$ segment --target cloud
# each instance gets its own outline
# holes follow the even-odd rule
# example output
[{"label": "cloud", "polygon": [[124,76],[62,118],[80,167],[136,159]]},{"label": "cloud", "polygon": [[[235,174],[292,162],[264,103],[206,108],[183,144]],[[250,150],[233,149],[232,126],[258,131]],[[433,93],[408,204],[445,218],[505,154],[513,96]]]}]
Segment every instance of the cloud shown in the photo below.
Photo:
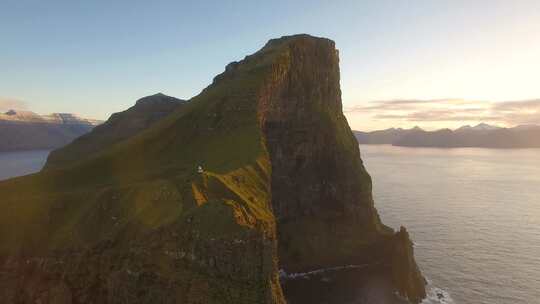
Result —
[{"label": "cloud", "polygon": [[393,111],[406,110],[416,109],[419,107],[431,106],[460,105],[468,105],[477,103],[473,101],[469,101],[461,99],[448,98],[446,99],[434,99],[430,100],[410,99],[383,100],[381,101],[372,101],[365,105],[357,106],[346,109],[346,112],[364,111],[367,110],[395,110]]},{"label": "cloud", "polygon": [[513,101],[502,102],[496,103],[493,108],[499,111],[536,111],[540,110],[540,99],[531,99],[533,100]]},{"label": "cloud", "polygon": [[504,102],[498,103],[494,106],[494,110],[500,112],[504,114],[507,121],[512,124],[540,124],[540,99],[532,99],[534,100],[529,100],[510,102]]},{"label": "cloud", "polygon": [[481,101],[448,98],[446,99],[420,100],[409,99],[380,101],[374,101],[344,109],[347,114],[357,114],[369,116],[372,119],[382,121],[429,122],[433,123],[448,122],[461,122],[465,124],[472,122],[488,122],[503,125],[536,124],[540,124],[540,99],[501,102]]},{"label": "cloud", "polygon": [[433,111],[425,111],[402,114],[403,115],[395,114],[381,114],[373,116],[377,119],[397,119],[410,121],[415,122],[426,122],[424,121],[432,122],[455,121],[490,121],[499,120],[504,118],[500,116],[478,115],[471,115],[471,113],[464,114],[458,111],[435,110]]},{"label": "cloud", "polygon": [[27,106],[25,102],[21,100],[13,98],[1,97],[0,98],[0,111],[4,112],[12,109],[17,110],[23,110],[27,109]]}]

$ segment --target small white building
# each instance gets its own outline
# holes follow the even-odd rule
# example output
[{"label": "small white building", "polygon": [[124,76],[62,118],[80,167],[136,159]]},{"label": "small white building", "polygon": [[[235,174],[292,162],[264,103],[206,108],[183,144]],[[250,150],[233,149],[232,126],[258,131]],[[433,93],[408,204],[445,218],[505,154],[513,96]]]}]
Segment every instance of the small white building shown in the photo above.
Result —
[{"label": "small white building", "polygon": [[201,165],[199,165],[197,169],[197,172],[202,174],[203,172],[204,174],[204,171]]}]

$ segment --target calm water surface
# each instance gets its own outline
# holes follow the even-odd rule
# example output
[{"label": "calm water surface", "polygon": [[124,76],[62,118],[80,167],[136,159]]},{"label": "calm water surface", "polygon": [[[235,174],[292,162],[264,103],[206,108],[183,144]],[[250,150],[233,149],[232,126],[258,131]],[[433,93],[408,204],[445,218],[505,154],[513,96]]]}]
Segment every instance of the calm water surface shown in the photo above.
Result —
[{"label": "calm water surface", "polygon": [[[373,179],[376,205],[384,222],[392,227],[407,226],[416,245],[415,252],[419,265],[431,284],[431,299],[426,303],[470,303],[475,304],[540,303],[540,149],[506,150],[478,149],[470,148],[456,149],[403,148],[388,146],[361,146],[362,159]],[[437,300],[436,293],[444,294],[444,299]]]},{"label": "calm water surface", "polygon": [[0,152],[0,180],[8,179],[9,178],[29,174],[34,173],[40,170],[44,166],[47,157],[50,151],[48,150],[40,150],[38,151],[8,152]]}]

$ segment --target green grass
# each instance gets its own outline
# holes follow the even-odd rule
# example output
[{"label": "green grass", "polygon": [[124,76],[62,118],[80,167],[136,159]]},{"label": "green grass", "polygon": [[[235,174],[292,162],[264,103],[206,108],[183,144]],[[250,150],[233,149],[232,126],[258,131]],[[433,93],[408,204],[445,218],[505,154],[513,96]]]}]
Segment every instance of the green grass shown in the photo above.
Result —
[{"label": "green grass", "polygon": [[[273,259],[261,260],[261,255],[273,251],[273,247],[248,247],[233,258],[252,268],[253,274],[249,277],[238,267],[216,271],[199,264],[208,259],[204,254],[232,254],[228,252],[210,253],[214,241],[228,250],[234,250],[236,241],[275,240],[275,223],[271,208],[270,179],[270,163],[259,125],[258,110],[258,95],[274,61],[274,50],[264,50],[265,56],[253,56],[230,73],[207,88],[185,106],[137,136],[109,147],[93,157],[60,169],[51,168],[33,175],[0,182],[0,259],[8,257],[49,257],[66,253],[70,258],[52,271],[59,271],[74,284],[81,278],[90,282],[97,277],[122,270],[153,273],[158,278],[174,281],[177,298],[184,302],[200,300],[205,303],[221,303],[228,298],[229,302],[248,303],[262,302],[272,293],[274,299],[281,299],[281,293],[276,274],[265,268]],[[198,257],[192,261],[186,257],[179,261],[163,252],[167,251],[195,252]],[[124,278],[126,286],[116,290],[121,293],[138,284]],[[157,286],[150,297],[155,300],[164,295]],[[199,164],[205,169],[204,175],[196,172]],[[83,254],[82,260],[69,252]],[[147,283],[139,289],[149,289]]]},{"label": "green grass", "polygon": [[[184,107],[137,136],[106,149],[91,159],[76,163],[67,168],[46,170],[40,173],[0,183],[0,228],[0,255],[21,252],[45,252],[49,250],[73,247],[87,247],[107,238],[122,238],[126,230],[146,232],[182,221],[196,213],[206,225],[215,225],[218,218],[225,234],[236,229],[261,229],[267,232],[272,230],[275,223],[271,212],[269,187],[270,165],[258,121],[257,100],[261,88],[276,61],[282,65],[288,62],[286,52],[282,52],[280,44],[273,44],[264,49],[256,56],[249,56],[233,73],[229,73],[204,90]],[[193,186],[208,200],[205,204],[198,204]],[[204,178],[195,171],[199,164],[205,169]],[[217,217],[216,212],[225,214]]]}]

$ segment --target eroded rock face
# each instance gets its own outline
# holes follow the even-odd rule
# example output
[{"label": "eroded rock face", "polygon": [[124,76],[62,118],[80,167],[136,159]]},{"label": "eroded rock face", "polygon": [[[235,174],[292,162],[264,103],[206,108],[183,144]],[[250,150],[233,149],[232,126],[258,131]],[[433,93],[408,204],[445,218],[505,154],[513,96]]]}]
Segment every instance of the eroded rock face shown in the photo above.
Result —
[{"label": "eroded rock face", "polygon": [[[338,53],[332,41],[325,39],[315,39],[305,36],[296,36],[274,66],[273,71],[274,76],[260,102],[260,115],[272,166],[272,203],[278,226],[280,266],[287,272],[301,272],[352,264],[385,264],[392,259],[392,268],[396,270],[395,281],[400,293],[417,302],[425,296],[423,279],[415,263],[408,234],[402,231],[394,236],[392,231],[381,223],[373,202],[371,190],[371,180],[362,163],[357,142],[342,112]],[[277,47],[285,43],[282,39],[268,42],[267,48]]]},{"label": "eroded rock face", "polygon": [[426,293],[425,289],[426,281],[419,271],[414,258],[413,244],[405,227],[401,227],[400,231],[394,235],[394,245],[392,263],[391,265],[394,283],[400,294],[406,297],[416,303],[421,302],[426,297]]}]

